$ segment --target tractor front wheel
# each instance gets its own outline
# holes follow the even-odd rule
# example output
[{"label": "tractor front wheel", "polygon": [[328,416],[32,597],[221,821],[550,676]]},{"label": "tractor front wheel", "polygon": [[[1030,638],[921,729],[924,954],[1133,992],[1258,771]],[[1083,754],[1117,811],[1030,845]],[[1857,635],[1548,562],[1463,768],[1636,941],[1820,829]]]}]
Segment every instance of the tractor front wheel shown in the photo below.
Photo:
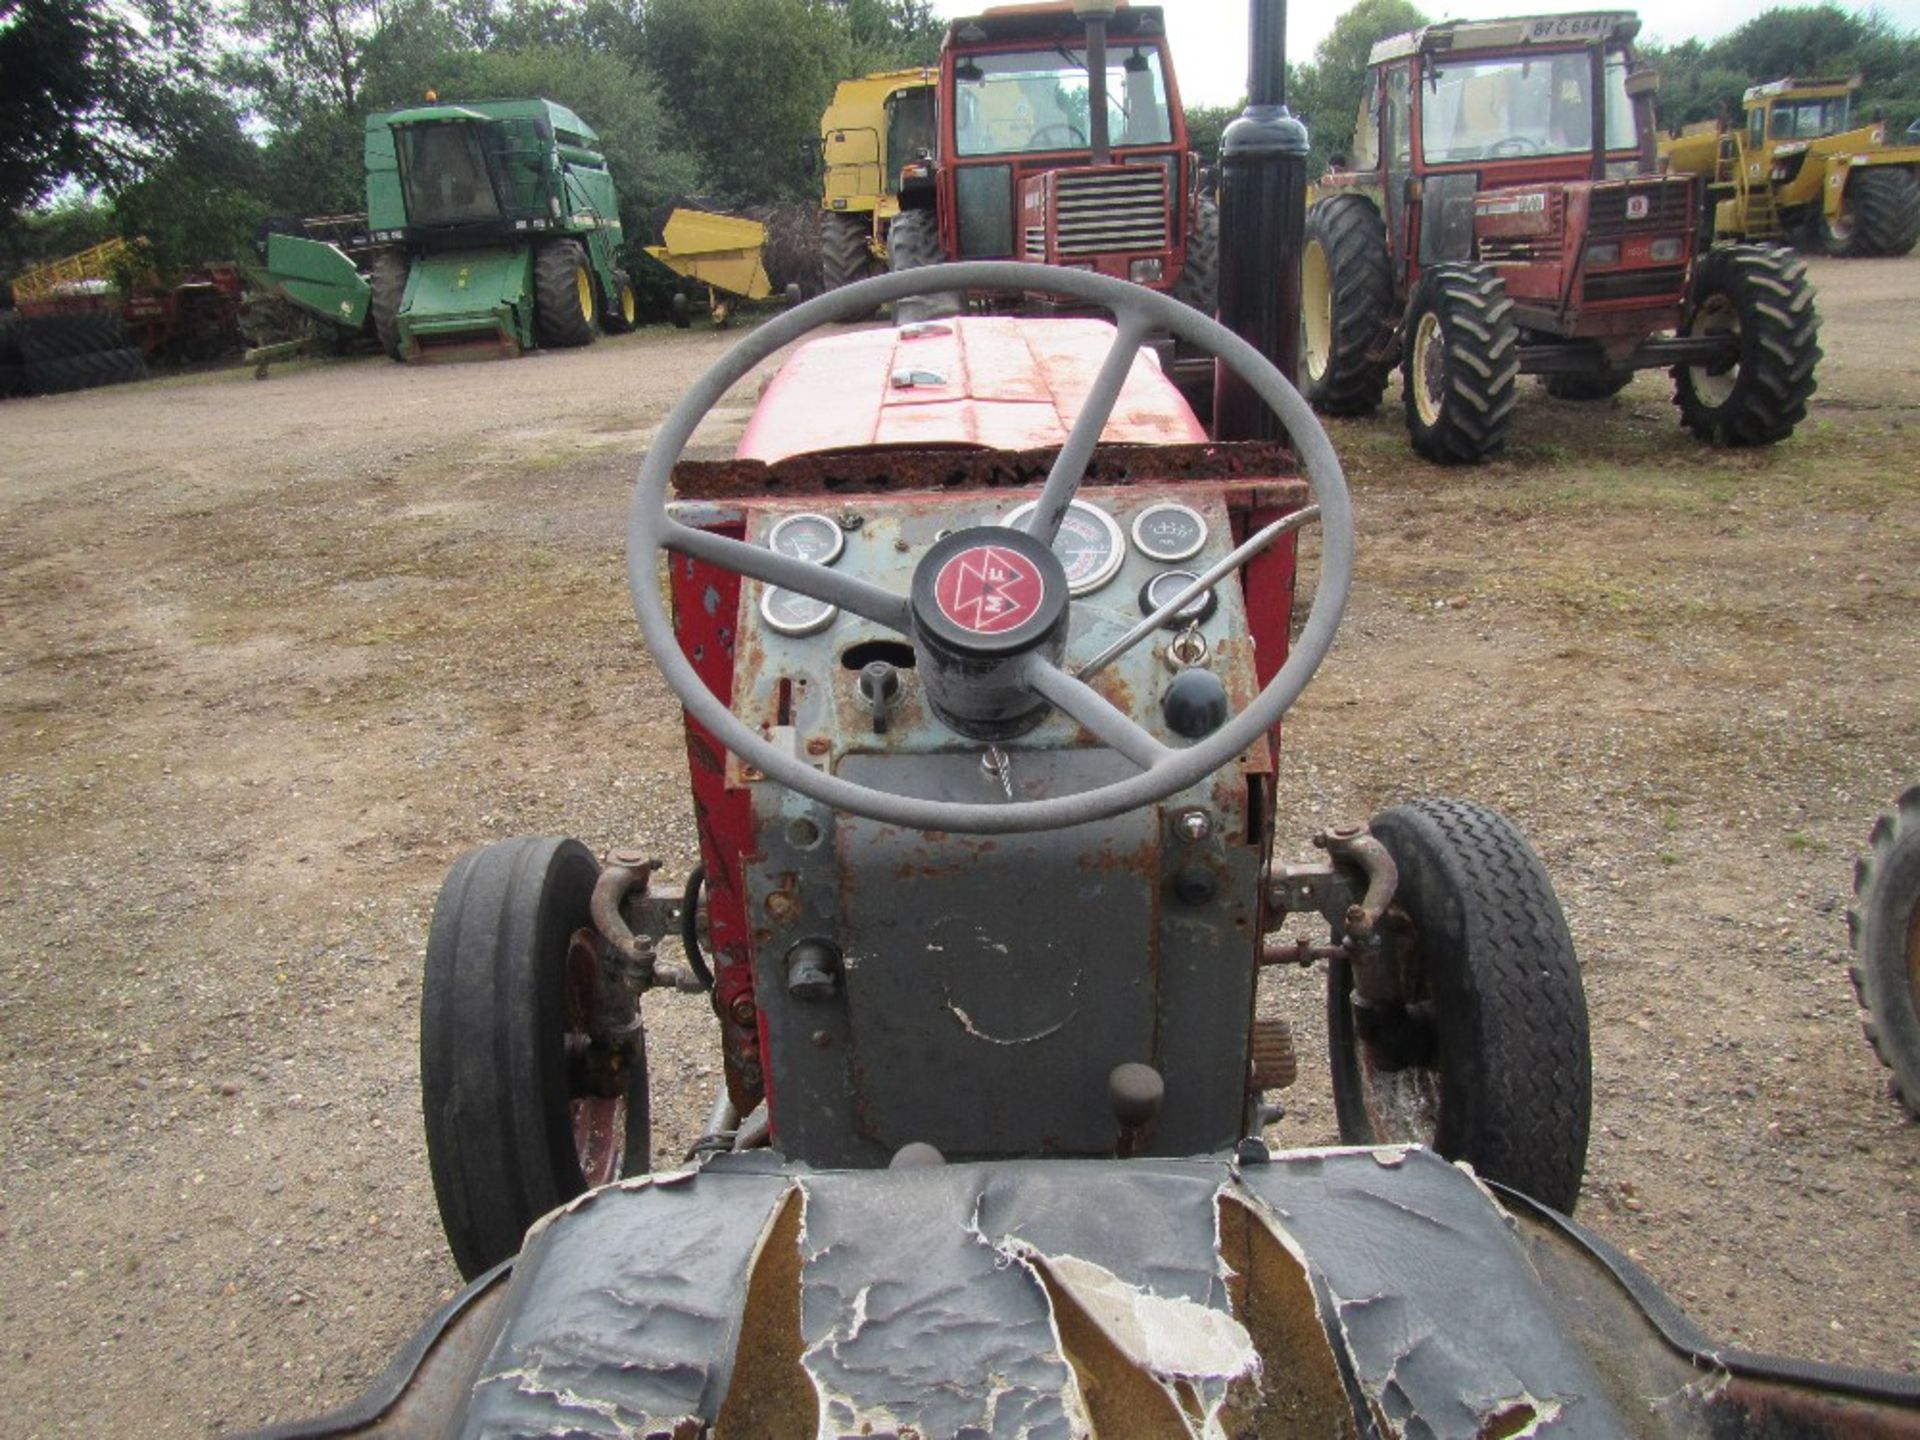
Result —
[{"label": "tractor front wheel", "polygon": [[1375,818],[1371,828],[1400,871],[1396,897],[1383,925],[1381,965],[1390,979],[1357,993],[1353,963],[1336,959],[1329,971],[1329,1045],[1336,1112],[1343,1141],[1362,1144],[1419,1143],[1569,1214],[1576,1203],[1584,1168],[1591,1113],[1589,1030],[1584,992],[1566,921],[1542,866],[1522,836],[1501,814],[1472,802],[1434,798],[1395,806]]},{"label": "tractor front wheel", "polygon": [[575,240],[561,240],[541,247],[534,259],[534,288],[536,331],[542,347],[569,348],[589,345],[595,336],[594,321],[598,311],[593,277],[584,248]]},{"label": "tractor front wheel", "polygon": [[374,257],[371,274],[369,307],[379,344],[389,357],[397,361],[403,359],[402,340],[398,326],[398,317],[404,304],[411,266],[408,256],[394,251],[382,251]]},{"label": "tractor front wheel", "polygon": [[649,1168],[650,1130],[645,1044],[637,1013],[602,1015],[601,940],[591,921],[589,901],[600,869],[591,853],[576,840],[526,837],[470,851],[455,864],[440,892],[428,936],[421,1016],[421,1073],[426,1142],[441,1221],[460,1272],[470,1279],[515,1254],[532,1222],[587,1189]]},{"label": "tractor front wheel", "polygon": [[1830,219],[1822,217],[1819,230],[1823,249],[1830,255],[1849,257],[1902,256],[1911,252],[1920,240],[1920,182],[1912,171],[1894,167],[1862,167],[1850,174],[1840,216]]},{"label": "tractor front wheel", "polygon": [[1307,215],[1302,263],[1300,370],[1303,395],[1322,413],[1336,415],[1370,414],[1378,408],[1393,366],[1387,345],[1393,327],[1393,281],[1384,225],[1379,209],[1362,195],[1335,195],[1317,203]]},{"label": "tractor front wheel", "polygon": [[1429,267],[1415,288],[1408,314],[1402,368],[1406,418],[1414,450],[1438,463],[1477,463],[1499,452],[1504,445],[1517,395],[1519,333],[1503,283],[1489,268],[1473,264],[1442,264]]},{"label": "tractor front wheel", "polygon": [[1871,831],[1869,853],[1857,863],[1849,927],[1854,957],[1850,975],[1866,1017],[1863,1030],[1875,1053],[1892,1072],[1892,1090],[1909,1111],[1920,1118],[1920,786],[1902,793],[1893,812],[1882,816]]},{"label": "tractor front wheel", "polygon": [[872,248],[872,227],[867,212],[852,213],[822,211],[819,224],[822,260],[822,279],[824,290],[831,291],[878,274],[881,268]]},{"label": "tractor front wheel", "polygon": [[[947,259],[940,238],[936,211],[930,209],[903,210],[892,222],[888,234],[889,271],[895,273],[944,263]],[[894,322],[902,325],[957,314],[961,307],[962,296],[948,293],[914,297],[894,305]]]},{"label": "tractor front wheel", "polygon": [[628,272],[616,269],[613,276],[614,293],[611,303],[606,306],[602,316],[602,328],[608,333],[626,333],[632,331],[638,323],[638,308],[636,294]]},{"label": "tractor front wheel", "polygon": [[1768,445],[1790,437],[1816,387],[1815,369],[1819,359],[1818,318],[1803,262],[1788,251],[1752,245],[1727,245],[1709,250],[1698,262],[1682,333],[1688,337],[1721,336],[1729,341],[1726,358],[1713,364],[1674,366],[1675,398],[1684,425],[1702,440],[1734,446]]},{"label": "tractor front wheel", "polygon": [[1218,208],[1214,200],[1203,198],[1195,204],[1187,237],[1182,273],[1172,290],[1173,297],[1210,318],[1214,317],[1218,311],[1219,247],[1220,242]]}]

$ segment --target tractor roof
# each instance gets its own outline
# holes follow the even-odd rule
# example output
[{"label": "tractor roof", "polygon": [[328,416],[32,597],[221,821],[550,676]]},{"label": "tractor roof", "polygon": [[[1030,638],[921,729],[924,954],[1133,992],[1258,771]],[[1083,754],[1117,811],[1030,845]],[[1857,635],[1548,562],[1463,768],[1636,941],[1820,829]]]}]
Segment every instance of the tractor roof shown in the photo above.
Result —
[{"label": "tractor roof", "polygon": [[1860,88],[1863,77],[1854,75],[1849,77],[1807,78],[1788,77],[1748,88],[1743,94],[1743,103],[1750,104],[1785,95],[1807,96],[1814,98],[1837,98]]},{"label": "tractor roof", "polygon": [[421,124],[442,121],[500,120],[516,119],[545,121],[552,133],[568,143],[597,147],[598,136],[579,116],[566,107],[545,99],[500,99],[449,103],[436,102],[399,111],[381,112],[369,115],[366,123],[370,131],[395,125]]},{"label": "tractor roof", "polygon": [[[1084,33],[1085,23],[1068,0],[1049,0],[1045,3],[993,6],[974,16],[957,18],[950,24],[946,38],[947,47],[972,46],[1003,41],[1055,39]],[[1109,38],[1158,37],[1165,33],[1162,11],[1159,6],[1130,6],[1119,0],[1107,23]]]},{"label": "tractor roof", "polygon": [[1368,63],[1376,65],[1421,53],[1471,52],[1534,45],[1549,47],[1598,41],[1621,43],[1631,40],[1641,27],[1635,12],[1619,11],[1521,17],[1468,21],[1462,20],[1437,22],[1375,44]]}]

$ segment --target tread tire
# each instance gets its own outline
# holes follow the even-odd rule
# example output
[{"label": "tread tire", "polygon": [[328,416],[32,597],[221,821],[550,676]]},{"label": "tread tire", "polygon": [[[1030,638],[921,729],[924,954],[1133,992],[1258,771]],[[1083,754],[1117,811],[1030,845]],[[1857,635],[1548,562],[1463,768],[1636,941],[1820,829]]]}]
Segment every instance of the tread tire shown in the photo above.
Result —
[{"label": "tread tire", "polygon": [[1381,354],[1391,336],[1395,318],[1394,283],[1383,218],[1377,207],[1361,195],[1334,195],[1314,204],[1306,219],[1305,244],[1319,244],[1326,258],[1330,298],[1328,362],[1318,377],[1309,372],[1304,332],[1306,298],[1303,294],[1303,337],[1300,349],[1302,392],[1320,413],[1339,416],[1369,415],[1378,409],[1394,367],[1391,353]]},{"label": "tread tire", "polygon": [[1677,366],[1671,371],[1682,422],[1700,440],[1736,447],[1774,444],[1791,436],[1816,388],[1816,367],[1821,356],[1818,314],[1803,260],[1786,250],[1752,245],[1726,245],[1713,248],[1700,258],[1682,334],[1704,320],[1710,306],[1737,319],[1741,354],[1733,369],[1734,381],[1723,397],[1704,387],[1719,380],[1705,367]]},{"label": "tread tire", "polygon": [[390,358],[399,361],[404,359],[398,321],[404,302],[412,264],[404,253],[389,250],[378,253],[374,258],[371,271],[371,295],[369,308],[380,346]]},{"label": "tread tire", "polygon": [[[1512,824],[1492,808],[1456,799],[1424,798],[1389,808],[1371,826],[1400,869],[1396,903],[1418,931],[1418,963],[1433,1009],[1432,1029],[1441,1094],[1432,1148],[1568,1214],[1579,1197],[1591,1120],[1591,1067],[1588,1017],[1581,976],[1561,907],[1535,853]],[[1329,970],[1328,1008],[1335,1105],[1343,1141],[1366,1144],[1426,1137],[1379,1135],[1365,1107],[1347,961],[1335,960]]]},{"label": "tread tire", "polygon": [[18,327],[17,342],[23,364],[33,364],[131,348],[133,342],[119,313],[105,310],[27,317]]},{"label": "tread tire", "polygon": [[[608,334],[629,333],[638,326],[638,299],[630,276],[625,269],[613,271],[614,291],[611,301],[603,304],[601,328]],[[632,311],[632,318],[627,314],[630,307]]]},{"label": "tread tire", "polygon": [[849,213],[821,211],[819,221],[823,291],[831,291],[881,273],[882,268],[870,245],[872,230],[866,212]]},{"label": "tread tire", "polygon": [[[1503,283],[1489,268],[1468,262],[1428,266],[1414,290],[1408,310],[1402,365],[1405,415],[1413,448],[1427,459],[1444,464],[1482,462],[1503,450],[1517,398],[1519,333]],[[1421,414],[1420,394],[1421,336],[1429,315],[1435,323],[1438,398],[1431,421]]]},{"label": "tread tire", "polygon": [[1220,237],[1218,206],[1212,199],[1203,197],[1196,205],[1188,235],[1182,272],[1171,292],[1173,297],[1210,318],[1216,317],[1218,305]]},{"label": "tread tire", "polygon": [[[888,269],[894,273],[945,263],[947,258],[941,243],[936,212],[931,209],[904,210],[893,220],[888,233]],[[923,295],[898,302],[893,307],[893,320],[897,326],[959,314],[963,298],[956,293]]]},{"label": "tread tire", "polygon": [[1863,1031],[1876,1056],[1891,1071],[1890,1090],[1912,1115],[1920,1119],[1920,1022],[1915,991],[1920,978],[1920,785],[1902,793],[1893,810],[1879,817],[1870,834],[1868,853],[1855,862],[1854,902],[1847,915],[1853,959],[1849,973],[1863,1012]]},{"label": "tread tire", "polygon": [[[457,860],[439,894],[427,943],[421,1014],[421,1082],[427,1148],[439,1213],[456,1263],[469,1280],[517,1252],[530,1224],[587,1188],[574,1142],[570,1117],[565,1006],[567,950],[574,931],[590,924],[589,903],[599,866],[585,846],[569,838],[521,837],[475,849]],[[650,1144],[644,1034],[628,1072],[622,1175],[646,1171]]]},{"label": "tread tire", "polygon": [[21,367],[28,389],[37,394],[50,395],[142,380],[148,377],[144,358],[139,348],[128,346],[117,350],[96,351],[29,362]]},{"label": "tread tire", "polygon": [[546,243],[536,252],[533,269],[536,333],[542,348],[580,348],[593,342],[594,325],[581,306],[579,274],[586,271],[590,288],[594,288],[586,251],[578,241],[568,239]]},{"label": "tread tire", "polygon": [[1912,251],[1920,237],[1920,181],[1911,170],[1889,167],[1862,167],[1849,176],[1845,201],[1852,223],[1844,240],[1836,237],[1822,219],[1819,227],[1824,248],[1831,255],[1850,257],[1904,256]]}]

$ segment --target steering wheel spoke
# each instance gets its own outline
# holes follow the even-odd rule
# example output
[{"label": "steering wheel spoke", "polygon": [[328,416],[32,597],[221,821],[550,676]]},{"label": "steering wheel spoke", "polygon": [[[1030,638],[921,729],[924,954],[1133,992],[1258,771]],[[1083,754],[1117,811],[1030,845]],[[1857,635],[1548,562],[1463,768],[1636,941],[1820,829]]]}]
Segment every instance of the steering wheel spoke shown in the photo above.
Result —
[{"label": "steering wheel spoke", "polygon": [[1035,690],[1100,740],[1144,771],[1151,771],[1177,754],[1087,684],[1070,675],[1036,654],[1030,659],[1025,679]]},{"label": "steering wheel spoke", "polygon": [[909,626],[908,600],[887,590],[825,566],[794,559],[771,550],[668,519],[659,542],[664,548],[705,560],[742,575],[831,604],[905,634]]},{"label": "steering wheel spoke", "polygon": [[1117,333],[1065,441],[1050,468],[1042,493],[1023,525],[1029,533],[1051,545],[1079,487],[1141,347],[1152,327],[1152,318],[1136,306],[1116,306]]}]

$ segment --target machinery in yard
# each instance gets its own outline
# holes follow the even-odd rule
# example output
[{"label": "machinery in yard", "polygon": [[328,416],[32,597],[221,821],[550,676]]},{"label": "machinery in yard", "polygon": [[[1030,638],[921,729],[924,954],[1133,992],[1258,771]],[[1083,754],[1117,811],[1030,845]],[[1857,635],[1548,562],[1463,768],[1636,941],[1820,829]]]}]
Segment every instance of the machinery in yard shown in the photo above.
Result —
[{"label": "machinery in yard", "polygon": [[1837,256],[1859,257],[1907,255],[1920,239],[1920,144],[1887,146],[1884,123],[1855,124],[1854,105],[1861,81],[1857,78],[1783,79],[1749,88],[1743,96],[1744,124],[1736,129],[1708,120],[1659,140],[1660,165],[1669,172],[1699,174],[1705,182],[1716,237],[1756,242],[1782,242]]},{"label": "machinery in yard", "polygon": [[[1078,0],[1073,4],[1008,5],[950,22],[939,59],[931,150],[882,178],[898,184],[897,206],[885,241],[889,267],[897,272],[954,259],[1012,258],[1110,275],[1181,297],[1212,313],[1219,240],[1213,204],[1201,195],[1160,8]],[[977,297],[1001,309],[1021,303],[1025,295]]]},{"label": "machinery in yard", "polygon": [[507,100],[426,106],[368,116],[365,135],[370,252],[356,255],[327,240],[293,234],[271,234],[262,280],[333,326],[355,329],[369,316],[383,348],[398,361],[477,353],[516,355],[529,348],[586,346],[600,331],[630,330],[637,318],[615,188],[594,133],[576,114],[548,100]]},{"label": "machinery in yard", "polygon": [[823,177],[820,222],[823,288],[832,289],[884,271],[887,267],[887,232],[900,210],[902,179],[910,166],[924,170],[935,146],[935,72],[927,67],[883,71],[841,81],[821,118],[819,143]]},{"label": "machinery in yard", "polygon": [[1309,214],[1303,265],[1302,388],[1324,414],[1358,414],[1376,409],[1396,364],[1402,372],[1406,421],[1415,450],[1438,462],[1476,462],[1498,453],[1506,440],[1521,374],[1540,375],[1556,397],[1593,400],[1618,392],[1640,368],[1671,368],[1682,423],[1700,438],[1730,445],[1772,444],[1789,436],[1806,411],[1820,354],[1814,297],[1801,262],[1779,249],[1746,245],[1707,246],[1700,226],[1702,178],[1653,170],[1652,74],[1634,71],[1630,46],[1640,22],[1626,12],[1433,24],[1375,46],[1348,167],[1327,174]]},{"label": "machinery in yard", "polygon": [[1908,1111],[1920,1118],[1920,788],[1906,789],[1892,810],[1880,818],[1870,833],[1868,852],[1855,864],[1854,903],[1848,915],[1853,958],[1849,974],[1865,1015],[1864,1032],[1875,1054],[1891,1072],[1891,1090]]},{"label": "machinery in yard", "polygon": [[[749,218],[676,206],[662,228],[662,244],[645,248],[647,254],[670,270],[707,288],[710,314],[716,327],[727,325],[736,299],[761,300],[773,293],[763,254],[767,241],[767,225]],[[688,322],[688,307],[683,293],[674,293],[673,319],[683,329]]]}]

